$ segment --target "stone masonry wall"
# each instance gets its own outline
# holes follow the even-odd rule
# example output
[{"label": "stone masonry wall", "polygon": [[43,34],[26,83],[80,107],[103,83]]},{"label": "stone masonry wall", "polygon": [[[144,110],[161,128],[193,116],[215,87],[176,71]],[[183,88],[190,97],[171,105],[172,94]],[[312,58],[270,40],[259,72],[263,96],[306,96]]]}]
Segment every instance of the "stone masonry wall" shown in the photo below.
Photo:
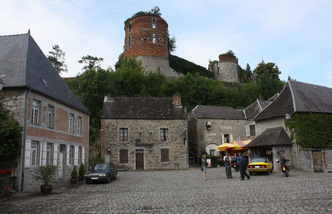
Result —
[{"label": "stone masonry wall", "polygon": [[[144,150],[144,170],[178,169],[188,169],[188,158],[187,143],[184,139],[186,135],[186,120],[120,120],[102,119],[102,127],[103,131],[102,142],[103,146],[102,157],[105,156],[110,155],[110,160],[119,167],[126,167],[130,170],[136,170],[136,149],[140,149]],[[128,163],[119,163],[119,153],[120,149],[128,149],[129,152]],[[128,128],[128,141],[119,141],[119,132],[120,128]],[[169,141],[160,141],[160,128],[168,128],[169,136]],[[169,162],[161,162],[161,148],[169,148]]]}]

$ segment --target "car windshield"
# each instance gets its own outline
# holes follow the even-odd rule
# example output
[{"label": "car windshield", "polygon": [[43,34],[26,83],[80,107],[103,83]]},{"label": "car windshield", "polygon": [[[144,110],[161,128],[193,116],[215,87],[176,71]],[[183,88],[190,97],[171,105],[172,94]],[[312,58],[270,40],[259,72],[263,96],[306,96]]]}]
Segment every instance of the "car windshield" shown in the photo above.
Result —
[{"label": "car windshield", "polygon": [[265,159],[266,158],[254,158],[253,157],[252,162],[266,162]]},{"label": "car windshield", "polygon": [[96,164],[94,168],[94,170],[106,170],[107,168],[107,164]]}]

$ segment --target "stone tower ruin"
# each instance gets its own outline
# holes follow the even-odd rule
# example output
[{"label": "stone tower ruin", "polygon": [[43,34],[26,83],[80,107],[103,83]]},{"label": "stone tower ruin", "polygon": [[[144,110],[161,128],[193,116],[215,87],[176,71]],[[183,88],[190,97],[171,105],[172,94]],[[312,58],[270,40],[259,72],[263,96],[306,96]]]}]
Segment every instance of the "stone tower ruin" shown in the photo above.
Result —
[{"label": "stone tower ruin", "polygon": [[239,83],[239,77],[238,73],[239,69],[238,63],[238,59],[234,56],[227,54],[220,54],[219,57],[219,62],[217,61],[210,62],[209,66],[209,70],[214,73],[214,78],[222,82],[233,83]]},{"label": "stone tower ruin", "polygon": [[144,70],[148,71],[157,72],[159,68],[161,70],[159,71],[167,77],[178,77],[179,74],[169,67],[168,48],[168,23],[157,14],[146,12],[140,12],[125,21],[125,37],[124,56],[128,58],[132,57],[136,57],[136,60],[141,61],[143,66]]}]

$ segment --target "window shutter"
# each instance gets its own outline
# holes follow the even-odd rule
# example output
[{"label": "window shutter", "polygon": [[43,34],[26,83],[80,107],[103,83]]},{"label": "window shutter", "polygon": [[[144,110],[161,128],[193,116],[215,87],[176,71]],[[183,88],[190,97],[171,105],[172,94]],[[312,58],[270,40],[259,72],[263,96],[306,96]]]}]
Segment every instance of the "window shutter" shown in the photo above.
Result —
[{"label": "window shutter", "polygon": [[120,163],[128,163],[128,150],[126,149],[120,149]]},{"label": "window shutter", "polygon": [[82,147],[82,162],[85,166],[85,147]]},{"label": "window shutter", "polygon": [[56,143],[54,144],[53,155],[53,165],[56,166],[57,166],[58,156],[58,144]]},{"label": "window shutter", "polygon": [[161,162],[169,162],[169,149],[161,149]]},{"label": "window shutter", "polygon": [[30,162],[31,146],[31,140],[26,140],[25,147],[25,167],[30,167]]},{"label": "window shutter", "polygon": [[67,152],[66,157],[66,166],[70,166],[69,159],[70,161],[70,146],[68,145],[66,145],[66,154]]},{"label": "window shutter", "polygon": [[74,165],[77,166],[78,166],[78,151],[79,147],[78,146],[74,146],[75,150],[74,153]]},{"label": "window shutter", "polygon": [[246,136],[249,137],[250,137],[250,129],[249,125],[247,125],[245,126],[246,130]]},{"label": "window shutter", "polygon": [[233,140],[233,134],[228,135],[230,136],[230,140],[229,142],[230,144]]},{"label": "window shutter", "polygon": [[47,144],[46,142],[42,142],[40,143],[41,153],[41,157],[40,155],[41,159],[41,165],[46,165],[46,145],[47,147],[46,143]]},{"label": "window shutter", "polygon": [[221,134],[221,144],[225,143],[224,142],[224,134]]}]

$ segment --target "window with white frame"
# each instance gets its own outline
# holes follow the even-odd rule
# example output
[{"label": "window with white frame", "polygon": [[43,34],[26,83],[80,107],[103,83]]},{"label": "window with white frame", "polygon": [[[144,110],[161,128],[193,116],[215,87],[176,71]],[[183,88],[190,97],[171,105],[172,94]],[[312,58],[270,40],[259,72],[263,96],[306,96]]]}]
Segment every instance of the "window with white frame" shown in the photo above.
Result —
[{"label": "window with white frame", "polygon": [[37,141],[31,141],[30,154],[30,165],[33,166],[39,166],[39,152],[40,154],[39,146],[39,142]]},{"label": "window with white frame", "polygon": [[41,106],[41,102],[37,100],[33,100],[32,107],[32,116],[31,120],[32,124],[40,124],[40,114]]},{"label": "window with white frame", "polygon": [[74,114],[71,114],[70,112],[69,121],[69,131],[70,133],[74,133]]},{"label": "window with white frame", "polygon": [[50,128],[54,128],[54,106],[50,105],[48,105],[47,110],[47,127]]},{"label": "window with white frame", "polygon": [[82,117],[78,116],[77,119],[77,133],[78,135],[82,135]]},{"label": "window with white frame", "polygon": [[52,143],[47,143],[46,146],[46,165],[52,165],[53,163],[53,147]]},{"label": "window with white frame", "polygon": [[160,141],[168,141],[168,128],[160,128]]},{"label": "window with white frame", "polygon": [[128,141],[128,128],[120,128],[119,133],[119,137],[120,141]]}]

